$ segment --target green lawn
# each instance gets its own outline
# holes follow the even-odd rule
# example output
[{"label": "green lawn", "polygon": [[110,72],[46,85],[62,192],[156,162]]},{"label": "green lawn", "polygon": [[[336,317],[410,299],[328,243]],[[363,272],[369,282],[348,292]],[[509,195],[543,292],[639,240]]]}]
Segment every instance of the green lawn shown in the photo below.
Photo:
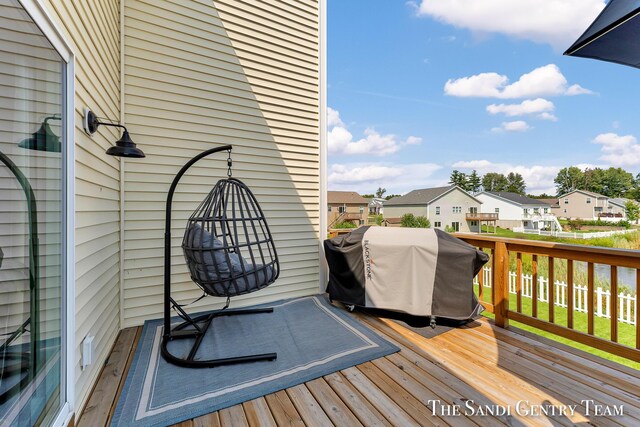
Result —
[{"label": "green lawn", "polygon": [[[510,321],[510,325],[533,333],[590,353],[621,364],[640,370],[640,363],[634,362],[628,359],[613,355],[553,334],[516,322]],[[618,322],[618,342],[631,347],[635,347],[635,326]],[[604,318],[594,317],[594,335],[604,339],[610,339],[610,320]],[[574,329],[581,332],[587,332],[587,323],[588,321],[586,313],[581,313],[574,310]],[[555,324],[563,326],[567,326],[567,308],[557,307],[554,308]],[[549,304],[538,301],[538,319],[548,321]],[[532,301],[530,298],[522,297],[522,314],[531,315],[532,311]],[[491,294],[491,288],[484,288],[483,301],[490,302]],[[510,295],[510,310],[515,311],[516,307],[517,299],[516,295]],[[485,317],[493,318],[492,313],[484,313]],[[477,285],[473,285],[477,295],[478,288]]]},{"label": "green lawn", "polygon": [[590,246],[597,246],[614,248],[635,249],[640,248],[640,232],[616,235],[609,237],[602,237],[587,239],[581,239],[563,238],[533,234],[518,233],[511,230],[505,229],[498,227],[494,235],[492,226],[488,232],[486,226],[482,226],[482,231],[498,237],[511,238],[530,240],[542,241],[583,245]]}]

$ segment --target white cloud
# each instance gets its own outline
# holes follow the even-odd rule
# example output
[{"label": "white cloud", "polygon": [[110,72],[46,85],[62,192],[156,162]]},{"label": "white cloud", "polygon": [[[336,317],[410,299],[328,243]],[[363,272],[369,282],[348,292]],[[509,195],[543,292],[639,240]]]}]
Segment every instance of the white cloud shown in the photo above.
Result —
[{"label": "white cloud", "polygon": [[420,144],[422,139],[415,136],[410,136],[405,140],[401,140],[392,134],[383,135],[371,128],[364,129],[364,137],[358,140],[354,140],[352,135],[348,130],[340,118],[338,111],[328,108],[328,150],[330,154],[357,155],[372,154],[370,155],[383,156],[392,154],[400,150],[403,146]]},{"label": "white cloud", "polygon": [[545,112],[540,114],[536,117],[539,119],[544,120],[554,121],[554,122],[558,120],[556,116],[550,113]]},{"label": "white cloud", "polygon": [[406,145],[417,145],[421,143],[422,142],[422,138],[413,136],[409,136],[405,142]]},{"label": "white cloud", "polygon": [[460,97],[482,97],[501,98],[501,89],[508,83],[508,77],[492,72],[490,73],[483,73],[467,77],[460,78],[454,80],[450,79],[445,83],[444,90],[446,95]]},{"label": "white cloud", "polygon": [[433,163],[425,163],[415,164],[360,163],[356,164],[334,164],[329,167],[328,182],[330,190],[349,190],[361,193],[372,193],[379,187],[387,188],[387,194],[404,193],[414,189],[447,184],[441,180],[434,179],[432,175],[443,167]]},{"label": "white cloud", "polygon": [[335,126],[343,126],[344,128],[344,124],[340,118],[339,112],[329,107],[327,109],[327,124],[328,128],[331,128]]},{"label": "white cloud", "polygon": [[496,127],[492,128],[492,132],[497,132],[495,133],[504,132],[525,132],[531,129],[527,122],[519,120],[520,121],[503,122],[500,127]]},{"label": "white cloud", "polygon": [[611,165],[619,167],[640,166],[640,145],[634,135],[626,135],[622,136],[615,133],[605,133],[597,135],[592,142],[598,144],[602,145],[601,150],[603,154],[600,158]]},{"label": "white cloud", "polygon": [[542,193],[555,194],[555,189],[554,180],[561,167],[557,166],[549,166],[535,165],[531,166],[517,165],[506,163],[496,163],[486,160],[473,160],[471,161],[460,161],[453,164],[452,168],[466,172],[475,169],[480,174],[485,174],[489,172],[495,172],[505,174],[512,172],[521,174],[527,186],[526,193],[537,194]]},{"label": "white cloud", "polygon": [[605,0],[441,0],[422,0],[417,9],[418,16],[429,16],[439,21],[461,28],[465,28],[477,33],[498,33],[513,37],[551,45],[558,50],[566,49],[586,29],[605,6]]},{"label": "white cloud", "polygon": [[449,79],[445,84],[444,89],[445,95],[460,97],[487,97],[503,99],[530,98],[544,96],[558,96],[563,95],[570,96],[582,94],[589,94],[593,92],[576,84],[569,86],[566,78],[554,63],[537,68],[521,76],[518,81],[508,85],[509,80],[507,76],[498,74],[494,72],[477,74],[472,76],[455,79]]},{"label": "white cloud", "polygon": [[542,98],[538,98],[533,100],[526,100],[518,104],[492,104],[486,107],[487,112],[493,115],[499,114],[503,114],[510,117],[528,115],[530,115],[540,119],[556,121],[558,119],[550,112],[554,112],[555,106],[552,102]]}]

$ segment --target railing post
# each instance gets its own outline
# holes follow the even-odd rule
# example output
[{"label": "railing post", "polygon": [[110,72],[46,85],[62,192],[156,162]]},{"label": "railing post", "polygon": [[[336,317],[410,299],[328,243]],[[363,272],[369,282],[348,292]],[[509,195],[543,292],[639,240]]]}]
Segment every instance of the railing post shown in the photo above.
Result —
[{"label": "railing post", "polygon": [[502,242],[496,242],[493,254],[493,262],[492,271],[493,275],[494,297],[494,307],[495,323],[497,327],[508,328],[509,293],[509,257],[506,243]]}]

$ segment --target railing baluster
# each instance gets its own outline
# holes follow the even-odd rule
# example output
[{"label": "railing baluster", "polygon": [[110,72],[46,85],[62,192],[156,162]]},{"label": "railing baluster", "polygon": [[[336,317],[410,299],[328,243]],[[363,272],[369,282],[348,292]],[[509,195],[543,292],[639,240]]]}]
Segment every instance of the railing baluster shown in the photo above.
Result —
[{"label": "railing baluster", "polygon": [[483,297],[484,293],[484,266],[482,266],[480,271],[477,277],[478,277],[479,301],[482,302],[484,301]]},{"label": "railing baluster", "polygon": [[533,254],[532,257],[532,316],[538,318],[538,275],[537,264],[538,260],[537,255]]},{"label": "railing baluster", "polygon": [[549,313],[549,322],[554,323],[555,318],[554,314],[555,302],[555,288],[554,265],[554,257],[548,257],[548,295],[549,305],[548,309]]},{"label": "railing baluster", "polygon": [[636,285],[635,308],[635,316],[636,338],[636,348],[640,350],[640,269],[636,269]]},{"label": "railing baluster", "polygon": [[574,303],[574,292],[573,263],[573,259],[567,259],[567,322],[567,327],[572,330],[574,325],[573,319]]},{"label": "railing baluster", "polygon": [[[490,299],[491,303],[495,306],[496,300],[496,294],[495,290],[496,284],[495,278],[496,272],[496,259],[495,261],[496,255],[496,250],[492,248],[491,253],[491,261],[492,265],[489,278],[491,283],[491,292]],[[495,308],[494,309],[494,315],[495,313]]]},{"label": "railing baluster", "polygon": [[495,244],[492,273],[493,285],[493,298],[495,321],[496,326],[504,328],[508,327],[509,295],[508,276],[509,278],[509,256],[506,243],[497,241]]},{"label": "railing baluster", "polygon": [[522,255],[519,251],[517,254],[516,275],[516,292],[517,304],[516,308],[517,312],[522,313]]},{"label": "railing baluster", "polygon": [[618,287],[617,266],[611,265],[611,282],[610,280],[611,287],[610,291],[611,291],[611,337],[610,336],[611,341],[616,342],[618,341]]},{"label": "railing baluster", "polygon": [[588,334],[593,335],[594,333],[594,319],[595,315],[594,306],[594,265],[591,261],[587,265],[588,279],[587,302],[588,324]]}]

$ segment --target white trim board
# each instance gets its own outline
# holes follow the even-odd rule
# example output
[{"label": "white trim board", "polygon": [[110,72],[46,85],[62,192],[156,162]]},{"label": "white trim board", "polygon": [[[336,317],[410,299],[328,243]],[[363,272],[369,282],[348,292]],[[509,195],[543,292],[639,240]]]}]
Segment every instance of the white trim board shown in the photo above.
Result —
[{"label": "white trim board", "polygon": [[328,268],[324,254],[324,241],[326,237],[328,222],[327,189],[328,150],[327,137],[327,9],[327,0],[320,0],[319,9],[319,35],[320,41],[319,78],[320,93],[319,96],[319,109],[320,145],[320,169],[319,173],[320,187],[320,198],[319,202],[320,214],[319,247],[319,292],[325,293],[328,275]]}]

